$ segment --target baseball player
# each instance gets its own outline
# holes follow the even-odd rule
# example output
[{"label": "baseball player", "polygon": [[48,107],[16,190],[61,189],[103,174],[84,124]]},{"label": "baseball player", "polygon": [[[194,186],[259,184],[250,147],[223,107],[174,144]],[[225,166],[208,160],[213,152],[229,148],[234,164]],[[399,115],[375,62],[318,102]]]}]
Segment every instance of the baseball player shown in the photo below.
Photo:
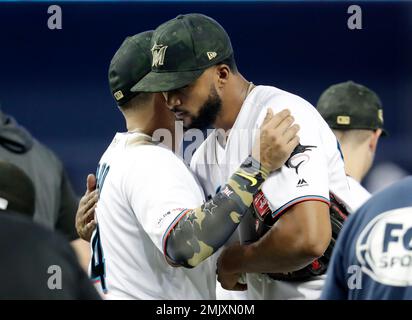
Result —
[{"label": "baseball player", "polygon": [[[315,109],[304,99],[275,87],[254,85],[246,80],[237,70],[229,37],[221,26],[211,18],[198,14],[188,14],[179,16],[161,25],[155,30],[152,40],[152,71],[133,87],[131,91],[163,92],[171,109],[187,128],[212,126],[216,129],[199,148],[192,158],[191,167],[198,177],[208,197],[212,197],[224,187],[225,182],[252,150],[244,147],[246,142],[254,139],[253,129],[260,127],[268,109],[278,112],[284,108],[289,108],[300,128],[300,143],[284,166],[270,175],[254,198],[253,209],[255,219],[242,230],[240,237],[243,243],[228,246],[220,256],[218,263],[218,277],[224,289],[233,289],[237,287],[240,274],[246,273],[248,296],[253,299],[282,299],[319,298],[326,266],[315,259],[322,256],[330,245],[332,232],[329,212],[330,194],[342,204],[350,202],[350,195],[342,158],[336,138],[326,123]],[[248,244],[247,228],[255,230],[255,222],[259,228],[267,224],[272,225],[262,237],[253,243]],[[310,269],[293,277],[287,273],[305,268]],[[224,134],[230,130],[227,140]],[[272,273],[270,279],[265,273]]]},{"label": "baseball player", "polygon": [[[174,116],[165,106],[165,100],[161,93],[149,93],[131,92],[129,88],[150,71],[150,31],[126,39],[111,61],[109,72],[109,80],[112,92],[126,121],[127,132],[117,133],[100,160],[96,173],[99,201],[96,210],[96,226],[91,239],[92,255],[90,273],[97,286],[108,299],[214,299],[216,278],[214,253],[224,244],[237,227],[253,200],[253,196],[271,172],[281,167],[298,143],[297,131],[299,127],[295,125],[289,111],[284,110],[275,115],[268,111],[258,141],[251,152],[227,180],[221,191],[205,202],[202,190],[194,177],[182,161],[166,146],[152,140],[151,135],[159,128],[173,129]],[[175,269],[170,265],[185,267]]]},{"label": "baseball player", "polygon": [[362,206],[355,214],[350,216],[341,232],[333,253],[332,259],[330,263],[325,286],[322,295],[322,299],[357,300],[387,300],[391,299],[402,300],[412,300],[412,257],[411,252],[412,246],[412,177],[407,177],[375,195]]},{"label": "baseball player", "polygon": [[371,195],[360,183],[369,170],[372,165],[380,136],[387,134],[383,127],[383,108],[380,100],[376,93],[364,86],[350,81],[333,85],[322,93],[317,104],[317,109],[333,131],[339,141],[345,160],[345,169],[348,179],[350,189],[352,196],[352,202],[354,207],[349,210],[354,213]]}]

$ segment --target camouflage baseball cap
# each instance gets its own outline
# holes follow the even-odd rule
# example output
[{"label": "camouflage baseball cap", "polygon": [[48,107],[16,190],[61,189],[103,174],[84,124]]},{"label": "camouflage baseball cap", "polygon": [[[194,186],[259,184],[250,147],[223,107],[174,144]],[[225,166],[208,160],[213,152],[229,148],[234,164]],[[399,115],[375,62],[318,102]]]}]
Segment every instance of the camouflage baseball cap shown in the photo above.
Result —
[{"label": "camouflage baseball cap", "polygon": [[384,121],[382,104],[376,93],[364,86],[351,81],[345,82],[333,85],[323,92],[318,101],[317,106],[318,111],[326,121],[331,128],[343,130],[356,129],[366,129],[375,130],[379,128],[383,129],[383,134],[387,136],[387,132],[383,128]]},{"label": "camouflage baseball cap", "polygon": [[228,35],[221,25],[211,18],[201,14],[188,14],[181,15],[159,26],[155,31],[152,38],[151,48],[152,58],[152,67],[151,72],[147,75],[132,88],[132,91],[153,92],[161,92],[168,91],[183,87],[194,81],[208,68],[230,57],[233,53],[232,46]]},{"label": "camouflage baseball cap", "polygon": [[153,31],[146,31],[130,37],[127,37],[115,54],[111,61],[108,74],[109,83],[112,94],[118,105],[123,105],[137,95],[138,92],[131,92],[130,90],[136,82],[143,78],[146,74],[150,72],[151,68],[150,44]]}]

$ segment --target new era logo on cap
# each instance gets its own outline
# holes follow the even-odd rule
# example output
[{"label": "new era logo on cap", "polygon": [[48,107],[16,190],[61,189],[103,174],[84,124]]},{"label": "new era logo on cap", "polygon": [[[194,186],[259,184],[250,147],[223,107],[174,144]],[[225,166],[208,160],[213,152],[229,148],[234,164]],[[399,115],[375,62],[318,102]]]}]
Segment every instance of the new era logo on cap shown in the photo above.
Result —
[{"label": "new era logo on cap", "polygon": [[119,90],[115,92],[114,95],[115,99],[118,101],[124,97],[124,96],[121,90]]},{"label": "new era logo on cap", "polygon": [[384,121],[383,116],[383,110],[382,109],[378,109],[378,117],[382,124],[383,124]]},{"label": "new era logo on cap", "polygon": [[217,54],[216,52],[207,52],[208,59],[211,60],[215,58],[216,58]]}]

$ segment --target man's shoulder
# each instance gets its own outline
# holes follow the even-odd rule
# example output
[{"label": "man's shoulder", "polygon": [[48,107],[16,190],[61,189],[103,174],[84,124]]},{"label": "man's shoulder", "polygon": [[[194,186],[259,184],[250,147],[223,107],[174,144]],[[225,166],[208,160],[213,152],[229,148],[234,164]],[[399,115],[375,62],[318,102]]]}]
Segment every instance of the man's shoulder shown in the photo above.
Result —
[{"label": "man's shoulder", "polygon": [[152,143],[149,136],[138,134],[117,133],[114,137],[102,156],[100,162],[107,162],[116,163],[124,167],[138,165],[151,166],[166,163],[170,164],[174,162],[180,162],[180,158],[171,151],[171,150],[161,143]]},{"label": "man's shoulder", "polygon": [[190,170],[181,158],[166,147],[157,145],[143,145],[132,149],[128,156],[126,155],[128,159],[123,162],[121,170],[124,174],[122,175],[128,177],[129,181],[134,181],[135,174],[144,179],[148,178],[146,182],[148,184],[149,180],[153,183],[157,184],[162,182],[171,181],[178,179],[181,181],[190,181],[193,177]]},{"label": "man's shoulder", "polygon": [[259,85],[253,90],[251,94],[255,101],[262,103],[266,103],[274,101],[281,103],[285,102],[290,103],[307,106],[308,107],[313,107],[308,101],[301,97],[295,94],[273,86]]},{"label": "man's shoulder", "polygon": [[257,112],[256,122],[260,124],[266,114],[268,108],[271,108],[276,113],[281,111],[284,109],[289,109],[295,118],[300,116],[305,118],[315,116],[316,110],[313,105],[303,98],[297,95],[272,86],[257,86],[251,93],[247,100],[248,105],[250,106],[251,110],[246,110],[248,114],[251,112]]},{"label": "man's shoulder", "polygon": [[178,164],[179,166],[184,163],[182,161],[178,156],[165,146],[161,145],[148,144],[146,145],[142,145],[131,149],[130,151],[134,156],[134,157],[138,158],[140,163],[145,163],[149,165],[165,165],[169,166]]}]

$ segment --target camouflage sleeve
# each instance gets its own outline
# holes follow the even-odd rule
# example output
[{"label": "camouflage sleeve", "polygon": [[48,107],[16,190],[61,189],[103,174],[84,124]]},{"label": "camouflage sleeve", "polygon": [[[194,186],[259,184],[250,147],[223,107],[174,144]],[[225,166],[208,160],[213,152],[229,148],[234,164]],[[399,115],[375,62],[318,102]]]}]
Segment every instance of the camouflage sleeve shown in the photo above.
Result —
[{"label": "camouflage sleeve", "polygon": [[225,186],[211,199],[206,202],[201,206],[197,208],[184,211],[183,216],[179,218],[164,241],[164,252],[169,263],[175,266],[182,266],[187,268],[191,268],[196,266],[217,251],[220,247],[224,245],[235,230],[243,217],[252,203],[254,194],[258,191],[268,175],[268,171],[263,168],[258,161],[249,156],[231,177]]}]

